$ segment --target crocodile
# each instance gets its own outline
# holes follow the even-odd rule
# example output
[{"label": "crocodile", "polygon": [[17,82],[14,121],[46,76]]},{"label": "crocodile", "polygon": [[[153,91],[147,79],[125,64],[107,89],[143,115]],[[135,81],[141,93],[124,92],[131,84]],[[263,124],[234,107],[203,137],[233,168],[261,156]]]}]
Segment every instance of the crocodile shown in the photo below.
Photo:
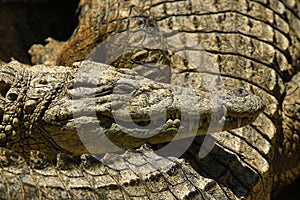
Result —
[{"label": "crocodile", "polygon": [[[269,199],[271,194],[292,181],[299,175],[299,158],[297,153],[299,148],[299,77],[299,33],[299,1],[236,1],[232,2],[222,1],[168,1],[164,0],[148,1],[123,1],[108,3],[104,1],[87,1],[81,0],[79,6],[80,10],[79,25],[67,42],[60,42],[50,39],[46,48],[38,44],[29,50],[35,63],[71,65],[74,61],[82,60],[102,41],[110,37],[101,27],[109,27],[110,32],[123,31],[122,20],[113,20],[120,17],[126,21],[126,13],[133,17],[134,21],[140,26],[140,19],[146,18],[147,23],[154,22],[159,27],[186,33],[200,44],[209,54],[218,67],[226,89],[230,90],[236,86],[245,88],[262,98],[266,105],[265,109],[255,122],[248,126],[211,135],[218,138],[216,145],[209,155],[204,158],[197,157],[199,149],[201,145],[202,137],[198,137],[183,157],[202,176],[214,179],[225,194],[225,199],[245,198],[250,199]],[[118,15],[119,8],[110,10],[110,6],[119,5],[129,5],[132,12],[122,12]],[[172,37],[171,33],[165,37]],[[104,20],[103,16],[110,17]],[[192,70],[187,74],[193,74]],[[121,21],[121,26],[117,25]]]},{"label": "crocodile", "polygon": [[[212,112],[224,112],[224,116],[216,119],[223,120],[222,130],[232,130],[252,123],[263,110],[265,106],[260,98],[240,88],[228,91],[220,96],[219,108],[211,109],[210,98],[210,92],[203,90],[194,90],[151,80],[141,76],[129,69],[120,69],[107,65],[90,61],[75,62],[73,67],[36,65],[30,66],[15,61],[8,63],[2,63],[0,68],[1,86],[1,146],[6,148],[0,148],[1,184],[0,195],[2,199],[25,199],[33,196],[39,199],[112,199],[142,198],[157,199],[161,198],[172,199],[180,198],[215,199],[227,197],[220,187],[214,180],[200,176],[188,163],[173,157],[162,157],[157,155],[147,146],[135,151],[128,151],[121,155],[106,154],[113,151],[112,145],[105,145],[108,141],[122,149],[131,149],[139,147],[146,143],[153,145],[207,133],[210,121],[216,120],[213,116]],[[162,118],[161,112],[151,116],[151,121],[164,121],[163,125],[157,134],[149,137],[149,130],[134,128],[132,131],[143,137],[135,137],[130,134],[130,128],[125,132],[121,125],[117,123],[112,112],[117,112],[119,120],[128,120],[127,115],[123,116],[124,102],[122,98],[129,88],[135,91],[128,106],[134,122],[138,124],[149,122],[149,108],[166,108],[167,119]],[[79,137],[77,131],[83,127],[85,129],[84,136],[94,140],[93,133],[98,138],[97,145],[94,149],[86,149],[86,141]],[[193,106],[198,112],[198,120],[191,118],[182,118],[183,113],[179,109],[190,113],[194,112],[186,98],[194,99]],[[74,79],[75,73],[85,67],[93,70],[85,76],[82,72],[80,86],[75,88]],[[140,96],[146,94],[152,100],[141,104]],[[90,134],[88,129],[94,126],[95,122],[103,132],[92,129]],[[186,126],[180,137],[174,138],[180,128]],[[93,74],[98,75],[97,71],[102,71],[99,80],[88,75]],[[101,162],[95,156],[87,154],[91,152],[95,155],[105,155]],[[96,113],[94,117],[89,116],[88,109]],[[84,113],[79,116],[76,123],[76,113]],[[184,98],[185,104],[180,103]],[[84,99],[80,98],[84,92]],[[106,136],[110,140],[103,140]]]},{"label": "crocodile", "polygon": [[[87,61],[76,63],[77,69],[56,66],[52,68],[43,65],[25,66],[15,60],[9,63],[1,65],[0,75],[1,79],[1,113],[2,123],[0,128],[1,144],[28,159],[30,150],[42,150],[47,153],[50,160],[55,159],[57,153],[63,152],[75,157],[88,152],[82,143],[82,138],[78,137],[77,131],[81,129],[88,129],[88,127],[98,125],[98,130],[84,131],[84,137],[90,137],[94,139],[93,134],[100,138],[108,138],[116,145],[123,149],[137,148],[145,143],[154,144],[170,142],[174,139],[180,125],[185,126],[183,133],[177,139],[204,134],[208,131],[210,121],[221,120],[223,130],[229,130],[247,125],[253,122],[265,107],[260,98],[242,89],[231,90],[220,96],[220,104],[212,110],[210,102],[210,92],[203,90],[194,90],[157,82],[140,76],[131,70],[118,69],[104,64]],[[149,129],[122,127],[122,122],[130,121],[125,113],[124,96],[128,90],[133,91],[128,108],[131,117],[136,124],[142,125],[149,122],[164,121],[163,126],[157,126],[158,132],[152,137],[149,133]],[[99,154],[111,151],[110,146],[105,145],[108,141],[100,140],[93,152]],[[74,74],[84,67],[90,70],[87,75],[81,74],[80,87],[75,87]],[[193,99],[193,110],[187,100],[184,105],[180,102],[186,98]],[[91,74],[98,76],[97,71],[102,71],[98,81],[89,75]],[[181,110],[196,114],[187,115],[183,118]],[[221,118],[214,118],[213,112],[220,113]],[[160,110],[165,108],[166,116]],[[137,133],[139,137],[135,137],[131,132]],[[141,99],[145,100],[144,104],[139,103]],[[150,109],[154,114],[149,117]],[[142,98],[147,95],[148,99]],[[86,82],[86,78],[91,79]],[[94,117],[90,113],[95,113]],[[197,117],[197,120],[191,117]]]},{"label": "crocodile", "polygon": [[227,197],[214,180],[202,177],[187,163],[183,159],[179,159],[172,157],[165,158],[157,155],[145,144],[143,147],[134,151],[126,151],[123,155],[115,154],[107,154],[101,159],[95,157],[89,154],[82,155],[79,162],[68,155],[61,153],[57,155],[57,164],[54,165],[46,161],[45,155],[37,151],[31,151],[30,165],[21,157],[14,152],[1,148],[1,183],[1,199],[19,199],[36,197],[36,199],[141,199],[183,199],[187,198],[204,199],[223,199]]}]

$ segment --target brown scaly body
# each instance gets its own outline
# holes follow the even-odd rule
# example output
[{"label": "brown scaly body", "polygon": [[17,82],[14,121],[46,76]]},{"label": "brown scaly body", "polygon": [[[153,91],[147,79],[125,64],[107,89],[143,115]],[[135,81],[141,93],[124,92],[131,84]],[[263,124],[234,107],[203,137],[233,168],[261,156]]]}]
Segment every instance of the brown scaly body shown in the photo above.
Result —
[{"label": "brown scaly body", "polygon": [[[297,106],[297,100],[299,96],[299,90],[292,88],[297,88],[299,77],[296,73],[299,68],[299,23],[299,1],[237,1],[233,2],[223,1],[169,1],[163,0],[132,2],[140,11],[151,17],[159,27],[188,33],[196,41],[210,54],[214,62],[219,69],[226,88],[230,88],[238,86],[248,89],[261,97],[267,106],[263,115],[259,116],[258,120],[251,125],[240,129],[222,133],[218,135],[218,148],[216,147],[215,153],[203,160],[197,159],[190,159],[194,163],[193,167],[198,168],[198,172],[204,171],[207,175],[214,178],[223,186],[225,191],[229,188],[239,197],[243,196],[261,199],[268,199],[270,190],[275,190],[288,183],[299,175],[299,160],[297,150],[299,146],[298,133],[299,110]],[[93,24],[91,18],[109,25],[109,21],[103,21],[98,17],[104,1],[86,1],[82,0],[80,4],[85,9],[81,12],[79,25],[71,38],[64,45],[64,50],[57,54],[59,59],[54,62],[69,64],[76,60],[82,60],[91,49],[90,44],[94,45],[94,41],[101,42],[103,33],[99,28],[98,23]],[[236,169],[244,166],[248,169],[253,177],[258,178],[253,182],[245,180],[242,175],[236,173]],[[182,74],[192,77],[194,73],[182,70]],[[224,166],[217,169],[210,170],[213,165]],[[90,30],[94,30],[95,38],[90,36]],[[225,160],[227,155],[232,161]],[[292,78],[294,82],[289,83]],[[293,105],[295,109],[290,109]]]}]

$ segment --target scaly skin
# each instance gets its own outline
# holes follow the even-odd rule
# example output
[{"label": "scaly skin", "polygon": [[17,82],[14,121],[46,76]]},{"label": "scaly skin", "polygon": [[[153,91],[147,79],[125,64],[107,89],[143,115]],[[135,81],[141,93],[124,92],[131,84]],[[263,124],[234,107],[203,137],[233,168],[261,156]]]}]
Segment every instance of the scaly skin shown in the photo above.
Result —
[{"label": "scaly skin", "polygon": [[[71,66],[73,62],[85,59],[88,54],[102,41],[108,38],[114,33],[123,32],[127,30],[132,30],[152,26],[152,20],[138,9],[135,4],[130,1],[121,1],[117,0],[111,1],[103,1],[85,0],[80,2],[78,8],[81,11],[79,17],[79,24],[74,32],[72,37],[68,40],[67,45],[61,42],[56,41],[52,39],[48,39],[49,42],[46,49],[41,45],[33,45],[29,52],[32,56],[32,62],[37,64],[42,63],[50,65],[66,65]],[[95,10],[93,16],[89,14]],[[74,44],[78,48],[71,48]],[[37,56],[42,53],[45,56]],[[79,35],[82,38],[78,38]]]},{"label": "scaly skin", "polygon": [[[259,0],[251,1],[218,1],[194,0],[184,1],[150,0],[148,1],[133,1],[132,4],[152,19],[160,27],[187,33],[209,53],[215,64],[219,69],[226,88],[241,87],[245,88],[262,98],[266,105],[264,113],[250,126],[216,135],[218,139],[218,144],[212,154],[203,160],[194,158],[200,143],[195,142],[195,146],[190,149],[189,160],[197,171],[217,180],[228,195],[231,191],[239,197],[245,197],[255,199],[269,199],[271,191],[276,191],[281,187],[295,179],[299,174],[299,158],[297,150],[300,146],[298,133],[299,110],[296,103],[299,96],[299,90],[292,88],[297,88],[297,82],[289,80],[298,80],[299,75],[295,75],[299,69],[300,48],[299,40],[300,8],[299,1],[272,0],[268,1]],[[102,20],[100,11],[103,1],[88,1],[82,0],[80,5],[84,8],[93,5],[80,15],[80,23],[70,40],[63,44],[63,51],[56,54],[58,59],[56,63],[70,64],[75,61],[84,59],[90,51],[89,44],[102,41],[101,35],[106,34],[99,29],[99,24],[110,24],[110,21]],[[242,176],[248,171],[253,179],[246,179]],[[94,23],[90,19],[98,20],[102,23]],[[95,38],[89,34],[94,29]],[[188,71],[187,76],[192,76],[193,72]],[[237,168],[242,170],[237,174]],[[30,51],[34,52],[34,48]]]},{"label": "scaly skin", "polygon": [[[96,154],[110,152],[110,146],[106,147],[106,141],[101,139],[107,137],[122,149],[136,148],[145,143],[154,144],[169,142],[173,140],[180,125],[184,127],[185,132],[176,139],[206,134],[210,120],[214,120],[212,112],[224,113],[224,118],[218,119],[224,122],[223,130],[229,130],[252,123],[264,108],[261,99],[241,89],[233,90],[220,95],[220,105],[214,106],[214,111],[210,103],[210,93],[206,91],[194,90],[157,82],[140,76],[130,70],[117,69],[103,64],[86,61],[75,64],[79,69],[86,68],[91,71],[82,71],[80,78],[75,84],[73,78],[78,70],[73,68],[37,66],[29,67],[23,66],[17,62],[2,65],[0,70],[1,84],[1,116],[2,120],[0,137],[3,146],[19,153],[28,159],[30,150],[39,150],[47,154],[50,159],[55,158],[57,153],[62,152],[77,156],[88,152],[78,136],[77,131],[85,129],[85,137],[93,137],[100,138],[99,142],[92,152]],[[148,129],[139,128],[124,129],[122,122],[126,122],[130,119],[125,115],[126,103],[125,95],[129,90],[132,94],[128,108],[134,122],[138,124],[150,122],[149,115],[150,109],[154,113],[151,117],[151,122],[164,120],[163,127],[157,126],[158,133],[150,138]],[[200,112],[189,116],[181,117],[180,109],[189,113]],[[162,119],[162,109],[166,109],[167,119]],[[138,133],[138,137],[130,136],[130,132]],[[96,130],[88,130],[95,125],[99,128]],[[191,99],[189,104],[186,98]],[[184,99],[185,103],[181,103]]]},{"label": "scaly skin", "polygon": [[94,156],[88,155],[82,155],[80,161],[75,160],[70,156],[63,154],[57,155],[57,162],[56,166],[50,163],[46,162],[41,153],[34,151],[31,154],[31,161],[29,166],[23,159],[14,152],[0,148],[1,156],[0,180],[3,183],[0,188],[0,199],[7,199],[90,199],[199,199],[203,200],[214,199],[225,199],[226,195],[215,181],[210,179],[201,177],[190,165],[181,159],[160,157],[146,147],[142,148],[133,152],[128,151],[122,155],[118,155],[108,154],[99,161]]}]

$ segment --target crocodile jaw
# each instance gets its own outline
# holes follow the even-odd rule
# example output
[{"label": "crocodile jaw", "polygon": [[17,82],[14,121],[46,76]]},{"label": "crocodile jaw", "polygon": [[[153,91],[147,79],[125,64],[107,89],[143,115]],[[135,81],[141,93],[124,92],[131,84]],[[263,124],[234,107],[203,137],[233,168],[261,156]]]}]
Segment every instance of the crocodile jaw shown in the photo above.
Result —
[{"label": "crocodile jaw", "polygon": [[[137,148],[145,143],[154,144],[165,143],[177,139],[192,137],[209,133],[235,129],[252,123],[263,110],[264,106],[260,98],[241,89],[237,89],[229,91],[224,95],[220,97],[221,101],[217,108],[211,109],[202,101],[205,94],[198,94],[192,98],[197,102],[194,106],[197,107],[199,112],[194,112],[190,105],[182,108],[177,104],[182,96],[171,94],[163,97],[164,101],[159,100],[154,104],[154,108],[166,108],[166,115],[160,115],[162,112],[155,111],[159,114],[149,117],[149,106],[142,106],[138,108],[131,105],[143,105],[132,99],[132,104],[126,105],[120,105],[115,99],[121,99],[120,94],[109,94],[99,97],[88,97],[81,99],[72,100],[65,98],[53,102],[54,106],[49,106],[50,109],[46,111],[43,119],[46,122],[44,128],[48,130],[53,140],[63,149],[76,155],[85,153],[89,153],[82,143],[91,145],[93,153],[102,153],[111,152],[111,146],[106,147],[108,140],[120,148],[124,149]],[[123,112],[127,105],[132,112],[129,118]],[[151,130],[144,127],[153,122],[154,126]],[[147,95],[157,97],[154,91],[150,91]],[[187,116],[180,110],[185,110],[189,115]],[[139,100],[140,96],[138,95],[134,97]],[[97,145],[91,144],[97,140]],[[178,135],[180,129],[184,130]],[[188,94],[183,94],[186,99]],[[140,95],[144,95],[146,93],[140,93]],[[77,106],[73,106],[75,101]],[[118,112],[118,116],[113,114]],[[135,123],[133,128],[131,123]],[[94,102],[102,102],[99,104]],[[115,103],[119,105],[112,105]]]}]

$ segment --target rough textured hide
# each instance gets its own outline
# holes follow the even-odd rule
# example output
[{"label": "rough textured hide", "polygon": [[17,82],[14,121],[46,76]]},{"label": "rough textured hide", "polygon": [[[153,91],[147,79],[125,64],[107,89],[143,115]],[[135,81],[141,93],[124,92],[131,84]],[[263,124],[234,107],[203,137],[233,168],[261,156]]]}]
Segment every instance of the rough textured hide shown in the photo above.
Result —
[{"label": "rough textured hide", "polygon": [[[202,137],[198,138],[184,156],[200,176],[208,177],[214,179],[218,184],[225,196],[219,196],[215,199],[234,199],[238,198],[255,199],[269,199],[272,192],[295,179],[299,174],[299,158],[297,149],[299,149],[298,131],[299,111],[298,105],[299,93],[298,87],[299,81],[299,60],[300,54],[299,43],[300,7],[298,1],[273,0],[267,1],[262,0],[248,1],[208,1],[203,0],[173,1],[162,0],[136,1],[119,1],[81,0],[79,24],[72,36],[66,43],[57,43],[53,41],[44,48],[40,46],[33,46],[30,51],[34,62],[54,65],[54,63],[70,65],[75,61],[82,60],[88,55],[93,48],[116,33],[126,30],[134,30],[146,27],[158,27],[186,33],[197,42],[210,56],[222,75],[222,80],[227,90],[237,87],[241,87],[261,97],[266,106],[264,111],[253,124],[239,129],[213,134],[217,139],[217,145],[204,160],[197,157]],[[189,80],[196,74],[175,57],[170,56],[166,63],[170,64]],[[166,41],[172,41],[173,34],[166,34]],[[121,67],[117,62],[116,67]],[[163,63],[166,61],[163,55]],[[154,51],[155,56],[159,55]]]}]

